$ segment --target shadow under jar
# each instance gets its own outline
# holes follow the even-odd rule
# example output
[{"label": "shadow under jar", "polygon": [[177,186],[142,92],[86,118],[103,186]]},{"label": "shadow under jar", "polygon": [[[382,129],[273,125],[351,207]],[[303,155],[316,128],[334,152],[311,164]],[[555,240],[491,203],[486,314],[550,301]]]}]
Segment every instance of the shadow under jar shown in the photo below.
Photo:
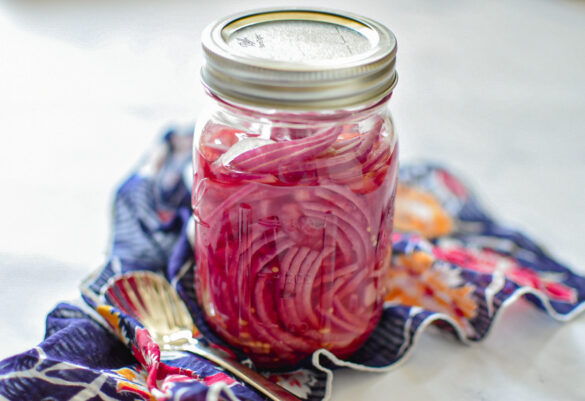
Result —
[{"label": "shadow under jar", "polygon": [[322,347],[342,358],[347,358],[364,343],[381,316],[391,254],[392,219],[398,169],[398,144],[387,105],[396,82],[395,62],[396,40],[389,30],[375,21],[346,13],[320,10],[274,9],[239,14],[211,24],[201,36],[206,60],[201,76],[209,97],[207,110],[199,117],[195,132],[193,205],[196,224],[195,256],[197,300],[210,327],[224,340],[248,354],[259,368],[290,368]]}]

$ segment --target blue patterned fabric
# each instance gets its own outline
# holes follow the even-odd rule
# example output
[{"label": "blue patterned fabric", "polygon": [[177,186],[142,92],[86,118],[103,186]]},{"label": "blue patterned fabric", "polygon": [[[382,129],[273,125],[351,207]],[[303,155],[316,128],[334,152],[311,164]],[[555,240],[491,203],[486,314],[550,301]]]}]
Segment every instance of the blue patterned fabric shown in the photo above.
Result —
[{"label": "blue patterned fabric", "polygon": [[[114,234],[109,262],[83,282],[81,298],[77,304],[59,304],[47,317],[45,340],[38,346],[0,362],[0,395],[10,400],[216,400],[220,399],[261,401],[262,397],[209,362],[190,354],[162,352],[139,323],[108,304],[103,294],[111,280],[125,273],[137,270],[153,271],[167,277],[187,304],[204,341],[227,347],[206,324],[196,303],[192,241],[194,226],[191,216],[190,182],[191,134],[172,130],[164,136],[159,148],[118,190],[114,206]],[[559,263],[532,240],[520,232],[500,225],[483,209],[469,189],[456,177],[440,166],[420,164],[400,167],[401,188],[397,198],[397,228],[404,230],[393,235],[391,283],[381,321],[365,345],[347,360],[341,360],[326,350],[319,350],[291,372],[261,372],[305,400],[319,401],[330,398],[333,371],[341,367],[373,371],[387,370],[410,353],[421,330],[432,324],[452,333],[464,342],[478,341],[485,337],[501,308],[522,296],[557,320],[570,320],[584,309],[585,279]],[[422,217],[408,214],[412,201],[436,214],[436,221],[425,221]],[[400,221],[414,222],[419,227],[431,227],[430,231],[413,232]],[[239,350],[231,350],[242,362],[251,363]]]}]

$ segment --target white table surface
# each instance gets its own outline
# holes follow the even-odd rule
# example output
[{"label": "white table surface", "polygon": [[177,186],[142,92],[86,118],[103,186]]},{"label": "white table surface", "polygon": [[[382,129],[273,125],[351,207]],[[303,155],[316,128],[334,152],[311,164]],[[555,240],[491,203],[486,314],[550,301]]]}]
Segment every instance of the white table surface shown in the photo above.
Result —
[{"label": "white table surface", "polygon": [[[196,117],[203,97],[198,76],[200,63],[199,32],[211,20],[239,10],[274,5],[271,1],[160,2],[147,0],[105,1],[13,1],[0,2],[0,243],[0,359],[29,348],[42,340],[45,314],[59,301],[76,298],[78,282],[103,262],[107,250],[111,193],[168,123],[188,124]],[[388,25],[398,37],[399,84],[391,103],[400,136],[402,161],[428,159],[446,163],[463,174],[501,219],[548,243],[548,248],[563,261],[585,274],[585,2],[574,0],[509,0],[473,1],[450,0],[352,1],[343,0],[315,2],[300,0],[295,4],[340,8],[373,17]],[[572,400],[585,399],[585,316],[563,325],[521,302],[506,312],[491,335],[484,342],[468,347],[430,331],[422,337],[412,358],[395,371],[380,374],[339,371],[334,379],[333,400],[428,400]]]}]

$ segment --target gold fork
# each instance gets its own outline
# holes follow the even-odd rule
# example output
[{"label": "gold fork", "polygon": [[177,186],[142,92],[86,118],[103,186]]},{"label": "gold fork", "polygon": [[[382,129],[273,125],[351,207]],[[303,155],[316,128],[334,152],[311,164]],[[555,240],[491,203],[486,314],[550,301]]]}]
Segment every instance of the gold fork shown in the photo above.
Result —
[{"label": "gold fork", "polygon": [[186,351],[209,360],[271,400],[276,401],[300,401],[297,397],[253,370],[239,363],[227,354],[206,345],[192,336],[198,331],[185,304],[164,276],[150,272],[140,271],[126,274],[117,278],[108,285],[103,292],[112,305],[141,322],[161,349],[167,351]]}]

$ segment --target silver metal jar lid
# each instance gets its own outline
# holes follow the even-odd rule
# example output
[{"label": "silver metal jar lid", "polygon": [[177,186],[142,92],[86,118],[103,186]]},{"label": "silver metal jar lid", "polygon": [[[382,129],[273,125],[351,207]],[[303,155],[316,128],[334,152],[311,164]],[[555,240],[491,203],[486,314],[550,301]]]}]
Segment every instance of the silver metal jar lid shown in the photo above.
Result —
[{"label": "silver metal jar lid", "polygon": [[316,9],[266,9],[240,13],[212,23],[202,33],[202,43],[206,61],[201,71],[203,83],[214,94],[231,102],[271,109],[311,110],[348,108],[376,101],[391,93],[396,84],[397,76],[395,69],[396,38],[385,26],[370,19],[344,12]]}]

